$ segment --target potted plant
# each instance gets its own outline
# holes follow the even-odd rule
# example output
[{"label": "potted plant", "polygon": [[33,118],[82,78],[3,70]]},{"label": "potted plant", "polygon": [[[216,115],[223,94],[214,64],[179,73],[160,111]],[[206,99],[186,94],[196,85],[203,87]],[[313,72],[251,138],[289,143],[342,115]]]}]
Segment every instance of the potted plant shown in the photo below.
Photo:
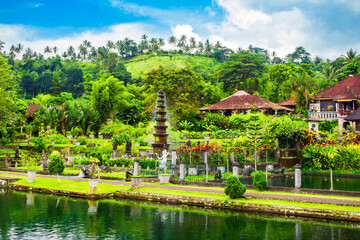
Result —
[{"label": "potted plant", "polygon": [[92,158],[91,161],[90,171],[90,175],[91,179],[89,180],[89,184],[91,189],[97,189],[98,179],[100,179],[100,169],[98,165],[100,162],[100,160],[96,158]]},{"label": "potted plant", "polygon": [[37,167],[38,162],[39,162],[37,158],[36,157],[32,157],[24,154],[22,157],[22,165],[25,166],[28,172],[28,177],[27,182],[31,183],[34,182],[35,182],[35,178]]}]

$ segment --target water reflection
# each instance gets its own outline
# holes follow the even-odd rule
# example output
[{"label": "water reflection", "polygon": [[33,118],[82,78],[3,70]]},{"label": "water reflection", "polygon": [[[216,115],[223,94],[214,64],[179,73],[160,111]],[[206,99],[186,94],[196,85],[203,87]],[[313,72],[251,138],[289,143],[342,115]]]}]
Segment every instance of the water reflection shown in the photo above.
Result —
[{"label": "water reflection", "polygon": [[359,225],[350,225],[308,221],[298,219],[245,214],[194,208],[165,205],[157,205],[145,202],[120,201],[114,200],[90,201],[26,193],[1,192],[0,197],[0,239],[358,239],[360,235]]}]

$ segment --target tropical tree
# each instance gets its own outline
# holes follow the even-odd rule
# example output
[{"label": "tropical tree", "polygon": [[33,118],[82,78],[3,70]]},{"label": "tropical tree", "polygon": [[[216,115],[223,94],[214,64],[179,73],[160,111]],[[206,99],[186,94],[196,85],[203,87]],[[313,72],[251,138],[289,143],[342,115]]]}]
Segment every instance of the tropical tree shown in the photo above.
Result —
[{"label": "tropical tree", "polygon": [[224,83],[225,91],[231,92],[236,89],[238,90],[242,89],[246,91],[250,91],[251,90],[256,91],[258,87],[250,87],[252,81],[256,81],[257,78],[260,78],[265,71],[266,70],[264,62],[265,62],[261,54],[253,54],[248,51],[239,51],[241,52],[230,55],[226,62],[224,62],[220,68],[219,79]]}]

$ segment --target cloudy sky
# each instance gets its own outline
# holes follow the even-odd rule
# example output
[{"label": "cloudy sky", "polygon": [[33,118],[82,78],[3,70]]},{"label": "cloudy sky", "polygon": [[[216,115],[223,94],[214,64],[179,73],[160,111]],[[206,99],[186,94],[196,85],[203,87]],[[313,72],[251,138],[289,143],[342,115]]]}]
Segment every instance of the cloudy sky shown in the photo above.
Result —
[{"label": "cloudy sky", "polygon": [[282,57],[291,52],[298,46],[303,46],[311,53],[312,57],[319,56],[332,59],[343,54],[350,48],[360,51],[360,0],[206,0],[187,0],[177,1],[155,0],[63,0],[59,1],[49,0],[15,0],[11,1],[3,1],[0,8],[0,40],[6,43],[6,47],[20,43],[42,53],[45,46],[57,46],[62,52],[70,45],[77,46],[86,39],[96,46],[104,45],[107,40],[116,41],[128,37],[138,41],[143,33],[151,37],[168,39],[172,35],[179,37],[183,34],[193,36],[202,41],[209,39],[213,42],[220,41],[225,45],[234,49],[240,47],[245,49],[250,45],[265,48],[271,51],[276,51],[277,55]]}]

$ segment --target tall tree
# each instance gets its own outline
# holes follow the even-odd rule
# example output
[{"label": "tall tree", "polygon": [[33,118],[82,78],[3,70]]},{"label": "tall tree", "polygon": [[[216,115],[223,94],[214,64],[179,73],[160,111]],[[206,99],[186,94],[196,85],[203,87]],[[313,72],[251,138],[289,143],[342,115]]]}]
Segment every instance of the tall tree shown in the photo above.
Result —
[{"label": "tall tree", "polygon": [[221,67],[219,76],[220,80],[224,82],[224,86],[226,91],[231,92],[235,90],[235,89],[248,91],[250,90],[248,85],[249,79],[256,80],[258,77],[259,79],[266,70],[264,62],[265,62],[261,54],[253,54],[248,51],[239,51],[241,52],[230,55],[227,61],[225,61]]}]

